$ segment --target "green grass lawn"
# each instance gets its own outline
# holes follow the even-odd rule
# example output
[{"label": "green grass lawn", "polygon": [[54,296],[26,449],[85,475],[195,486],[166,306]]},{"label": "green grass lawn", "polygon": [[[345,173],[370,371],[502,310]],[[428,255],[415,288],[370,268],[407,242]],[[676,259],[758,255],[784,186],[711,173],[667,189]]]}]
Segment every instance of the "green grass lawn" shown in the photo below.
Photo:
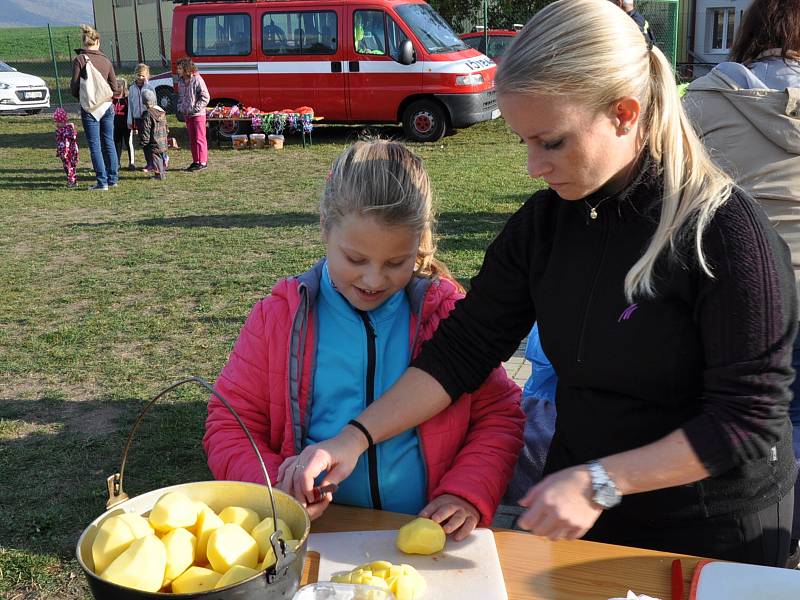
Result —
[{"label": "green grass lawn", "polygon": [[[360,131],[352,127],[318,128],[313,148],[303,149],[293,136],[284,151],[211,150],[209,170],[193,174],[176,171],[191,161],[188,150],[171,151],[173,171],[163,183],[149,180],[141,173],[123,172],[119,188],[103,194],[69,189],[54,150],[51,120],[45,117],[0,117],[0,400],[0,595],[4,598],[88,598],[83,574],[74,558],[74,545],[83,528],[104,510],[107,476],[118,470],[124,440],[143,404],[164,386],[192,373],[214,380],[252,304],[268,293],[276,279],[305,270],[323,254],[318,234],[317,197],[331,161]],[[435,186],[439,218],[440,256],[462,281],[477,273],[484,249],[508,217],[536,187],[525,175],[524,147],[500,119],[459,132],[437,144],[413,146],[427,163]],[[131,496],[172,484],[210,478],[201,446],[206,397],[199,389],[182,389],[149,413],[135,440],[126,470],[125,488]],[[85,141],[81,136],[80,177],[81,189],[94,182]],[[173,122],[173,134],[186,146],[184,126]],[[399,136],[399,128],[377,130],[383,136]]]}]

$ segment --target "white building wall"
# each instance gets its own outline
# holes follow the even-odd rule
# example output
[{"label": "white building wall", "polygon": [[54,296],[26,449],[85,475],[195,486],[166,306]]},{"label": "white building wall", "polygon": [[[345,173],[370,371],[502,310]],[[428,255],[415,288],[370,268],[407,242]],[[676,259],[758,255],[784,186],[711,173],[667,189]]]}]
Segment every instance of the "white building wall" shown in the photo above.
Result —
[{"label": "white building wall", "polygon": [[[752,0],[696,0],[695,25],[695,32],[693,50],[694,63],[719,63],[727,59],[735,34],[738,30],[744,12],[749,6]],[[728,26],[728,19],[733,19],[733,35],[731,35]],[[722,16],[722,27],[716,26],[714,21]],[[703,70],[695,69],[695,75],[701,75]]]}]

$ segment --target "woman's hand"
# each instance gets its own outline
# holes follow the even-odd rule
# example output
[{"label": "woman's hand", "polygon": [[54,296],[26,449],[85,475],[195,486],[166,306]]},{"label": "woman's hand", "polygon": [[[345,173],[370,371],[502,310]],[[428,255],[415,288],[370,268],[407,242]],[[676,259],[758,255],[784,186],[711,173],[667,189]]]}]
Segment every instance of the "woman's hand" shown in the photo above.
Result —
[{"label": "woman's hand", "polygon": [[480,513],[471,503],[457,496],[444,494],[434,499],[420,511],[419,515],[434,520],[442,526],[446,534],[452,534],[455,541],[464,540],[475,528],[480,520]]},{"label": "woman's hand", "polygon": [[284,480],[282,489],[293,495],[302,504],[311,506],[314,500],[313,488],[317,477],[325,471],[326,475],[319,485],[323,486],[329,483],[340,483],[352,473],[361,454],[367,447],[366,440],[362,433],[351,426],[346,426],[336,437],[306,447],[291,465],[287,465],[288,460],[279,468],[279,479]]},{"label": "woman's hand", "polygon": [[603,509],[592,501],[593,494],[590,475],[586,467],[582,465],[562,470],[546,477],[538,484],[531,488],[519,504],[529,509],[516,521],[520,527],[533,533],[554,540],[566,539],[570,540],[582,537],[594,524],[601,514]]}]

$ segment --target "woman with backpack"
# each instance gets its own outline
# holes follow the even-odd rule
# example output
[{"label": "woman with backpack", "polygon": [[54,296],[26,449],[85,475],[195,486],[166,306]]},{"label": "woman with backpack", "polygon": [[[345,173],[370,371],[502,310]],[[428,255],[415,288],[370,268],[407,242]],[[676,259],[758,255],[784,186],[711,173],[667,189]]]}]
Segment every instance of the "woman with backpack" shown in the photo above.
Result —
[{"label": "woman with backpack", "polygon": [[114,140],[114,120],[115,112],[111,102],[116,83],[116,76],[112,63],[100,50],[100,34],[89,25],[81,25],[83,48],[75,50],[77,55],[73,62],[73,70],[70,87],[73,96],[80,99],[81,109],[81,117],[96,177],[96,183],[87,189],[95,191],[107,191],[109,187],[117,187],[119,165]]}]

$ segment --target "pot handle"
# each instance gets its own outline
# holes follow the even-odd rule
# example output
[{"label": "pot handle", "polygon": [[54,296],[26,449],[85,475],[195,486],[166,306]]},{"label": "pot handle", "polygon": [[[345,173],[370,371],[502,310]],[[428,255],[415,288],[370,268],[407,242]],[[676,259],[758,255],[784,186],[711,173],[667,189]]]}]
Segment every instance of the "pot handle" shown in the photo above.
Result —
[{"label": "pot handle", "polygon": [[108,510],[116,505],[129,499],[123,488],[124,470],[133,437],[145,415],[156,402],[167,393],[184,384],[194,382],[203,387],[222,402],[234,417],[246,435],[259,461],[267,485],[272,511],[272,515],[275,522],[276,528],[270,538],[277,561],[275,568],[279,571],[287,553],[278,551],[281,549],[280,537],[284,532],[277,530],[277,513],[271,481],[263,459],[251,434],[239,416],[226,399],[202,378],[194,376],[177,382],[164,389],[148,402],[137,418],[127,439],[124,449],[120,470],[107,478],[109,498],[105,505]]}]

